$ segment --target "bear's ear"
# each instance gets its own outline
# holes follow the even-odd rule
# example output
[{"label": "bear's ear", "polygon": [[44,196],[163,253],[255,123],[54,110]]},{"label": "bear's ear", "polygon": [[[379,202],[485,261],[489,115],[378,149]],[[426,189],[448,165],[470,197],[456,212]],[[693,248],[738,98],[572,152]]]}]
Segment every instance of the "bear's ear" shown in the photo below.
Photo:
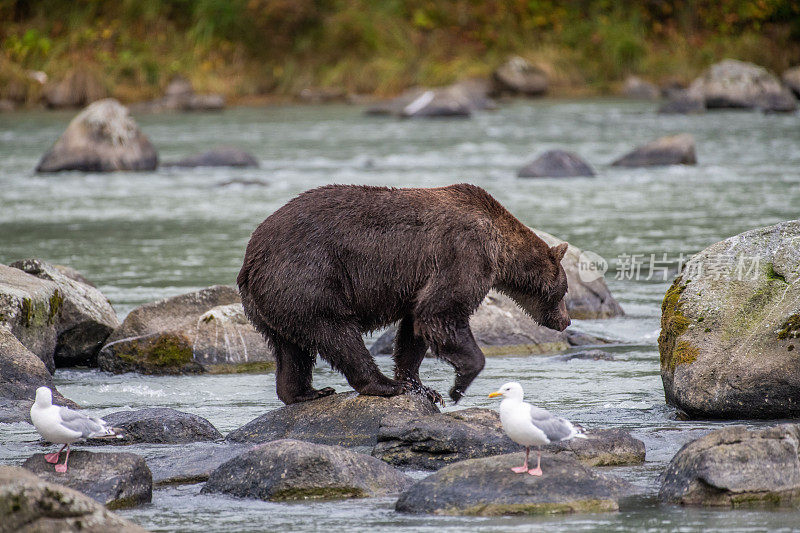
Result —
[{"label": "bear's ear", "polygon": [[556,246],[551,247],[551,250],[556,260],[559,264],[565,255],[568,248],[568,243],[564,242]]}]

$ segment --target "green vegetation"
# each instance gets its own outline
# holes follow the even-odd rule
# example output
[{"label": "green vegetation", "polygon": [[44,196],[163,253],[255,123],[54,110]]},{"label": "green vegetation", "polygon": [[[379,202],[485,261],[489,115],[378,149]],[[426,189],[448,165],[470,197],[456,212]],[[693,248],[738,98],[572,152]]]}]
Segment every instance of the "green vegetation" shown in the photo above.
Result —
[{"label": "green vegetation", "polygon": [[777,333],[778,339],[783,340],[800,338],[800,314],[793,314],[787,318],[787,320],[782,324]]},{"label": "green vegetation", "polygon": [[199,91],[216,91],[232,97],[294,94],[306,87],[335,87],[358,93],[392,94],[414,84],[441,85],[468,76],[486,76],[510,54],[520,54],[548,71],[555,94],[607,93],[628,74],[639,74],[658,82],[690,80],[711,63],[727,56],[752,61],[779,72],[800,61],[800,4],[792,0],[698,0],[652,1],[574,0],[566,2],[547,0],[131,0],[0,0],[0,96],[32,101],[41,91],[25,72],[38,69],[60,81],[77,70],[123,101],[159,96],[171,77],[179,73],[189,77]]},{"label": "green vegetation", "polygon": [[162,334],[152,338],[136,339],[123,344],[118,349],[116,355],[125,362],[133,365],[145,372],[152,370],[164,371],[170,369],[177,371],[194,371],[194,368],[186,368],[193,360],[193,356],[191,344],[187,339],[180,335]]}]

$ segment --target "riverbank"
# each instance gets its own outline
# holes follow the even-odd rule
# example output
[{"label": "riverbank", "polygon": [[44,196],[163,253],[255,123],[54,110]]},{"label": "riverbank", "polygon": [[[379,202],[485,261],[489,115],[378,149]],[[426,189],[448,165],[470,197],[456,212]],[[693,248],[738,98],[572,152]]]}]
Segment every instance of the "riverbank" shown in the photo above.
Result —
[{"label": "riverbank", "polygon": [[548,74],[550,95],[570,97],[615,94],[628,75],[636,74],[657,84],[686,84],[710,64],[728,56],[762,65],[779,74],[800,61],[797,21],[800,8],[789,2],[772,2],[768,7],[737,0],[718,7],[713,1],[666,8],[649,6],[607,7],[591,1],[582,6],[560,7],[483,2],[479,4],[427,2],[395,3],[354,0],[332,4],[312,2],[220,2],[208,0],[176,5],[170,2],[152,0],[120,5],[105,1],[55,6],[44,2],[0,3],[0,97],[24,106],[37,106],[44,88],[42,72],[50,83],[78,75],[87,92],[112,96],[127,104],[157,98],[176,75],[187,77],[199,93],[220,93],[232,104],[297,99],[305,89],[320,90],[330,94],[388,97],[414,85],[439,86],[470,77],[486,78],[511,55],[519,55]]}]

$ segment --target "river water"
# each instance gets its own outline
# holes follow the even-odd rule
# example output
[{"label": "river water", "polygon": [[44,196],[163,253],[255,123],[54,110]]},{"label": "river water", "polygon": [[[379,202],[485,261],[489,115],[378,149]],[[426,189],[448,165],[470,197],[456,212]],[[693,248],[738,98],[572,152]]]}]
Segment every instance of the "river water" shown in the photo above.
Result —
[{"label": "river water", "polygon": [[[530,103],[519,102],[463,120],[404,121],[363,116],[360,108],[347,106],[236,108],[217,114],[141,116],[137,119],[166,162],[220,144],[250,150],[262,163],[259,169],[164,169],[145,173],[35,175],[31,169],[71,119],[72,113],[38,112],[0,114],[0,263],[34,256],[79,269],[107,295],[121,317],[142,303],[212,285],[234,283],[249,235],[260,221],[299,192],[328,182],[405,186],[437,186],[466,181],[484,187],[526,223],[605,256],[611,267],[605,279],[627,313],[623,318],[573,322],[575,328],[619,341],[607,349],[615,361],[557,361],[547,356],[493,357],[457,408],[497,406],[485,396],[506,381],[521,381],[530,401],[563,414],[589,428],[622,427],[647,443],[647,462],[644,466],[608,469],[640,486],[644,496],[625,503],[619,513],[503,518],[462,518],[400,515],[393,511],[394,498],[290,504],[266,503],[199,494],[202,484],[155,489],[152,504],[120,513],[153,531],[413,531],[687,531],[791,530],[800,527],[800,511],[688,509],[657,504],[658,476],[681,445],[724,423],[679,421],[663,401],[657,345],[661,299],[680,260],[727,236],[800,216],[800,120],[797,115],[764,115],[753,112],[721,112],[695,116],[657,116],[654,104],[604,100],[576,101],[543,100]],[[225,433],[278,406],[272,374],[165,377],[108,374],[87,370],[59,370],[54,379],[61,392],[98,414],[148,406],[171,407],[203,416]],[[616,169],[607,164],[633,147],[658,136],[686,132],[695,135],[699,165],[641,169]],[[555,148],[573,150],[596,168],[597,177],[560,180],[515,178],[516,170],[542,151]],[[38,449],[36,432],[27,424],[0,425],[0,463],[17,464]],[[453,381],[452,369],[442,362],[425,360],[422,375],[427,384],[445,392]],[[315,385],[347,390],[346,381],[323,364],[315,370]],[[129,447],[147,458],[165,454],[164,446]],[[383,357],[378,363],[388,372],[391,362]],[[640,264],[639,276],[627,267]]]}]

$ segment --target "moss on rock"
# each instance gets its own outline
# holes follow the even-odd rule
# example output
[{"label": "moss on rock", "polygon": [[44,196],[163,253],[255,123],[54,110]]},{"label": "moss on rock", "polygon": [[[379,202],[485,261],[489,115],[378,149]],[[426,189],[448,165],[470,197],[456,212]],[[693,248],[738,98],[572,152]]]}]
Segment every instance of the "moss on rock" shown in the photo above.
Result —
[{"label": "moss on rock", "polygon": [[780,327],[777,332],[777,338],[781,340],[793,339],[800,338],[800,313],[790,315],[787,319]]}]

